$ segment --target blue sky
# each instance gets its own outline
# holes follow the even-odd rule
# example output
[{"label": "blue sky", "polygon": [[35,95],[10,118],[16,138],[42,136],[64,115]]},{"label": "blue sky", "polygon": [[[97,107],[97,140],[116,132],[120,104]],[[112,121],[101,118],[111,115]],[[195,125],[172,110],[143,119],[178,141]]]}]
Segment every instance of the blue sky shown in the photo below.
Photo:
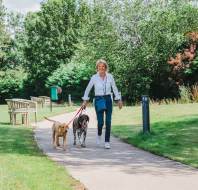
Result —
[{"label": "blue sky", "polygon": [[30,11],[36,11],[40,9],[40,2],[42,2],[42,0],[3,0],[3,3],[5,7],[9,10],[16,11],[24,14]]}]

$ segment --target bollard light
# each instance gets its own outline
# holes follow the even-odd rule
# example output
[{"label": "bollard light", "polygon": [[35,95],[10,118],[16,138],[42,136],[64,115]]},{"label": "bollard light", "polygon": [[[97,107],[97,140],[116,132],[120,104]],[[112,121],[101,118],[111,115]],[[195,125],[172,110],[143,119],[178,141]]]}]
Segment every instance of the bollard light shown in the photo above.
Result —
[{"label": "bollard light", "polygon": [[150,121],[149,106],[149,99],[148,95],[143,95],[142,98],[142,111],[143,127],[143,133],[149,133],[150,131]]}]

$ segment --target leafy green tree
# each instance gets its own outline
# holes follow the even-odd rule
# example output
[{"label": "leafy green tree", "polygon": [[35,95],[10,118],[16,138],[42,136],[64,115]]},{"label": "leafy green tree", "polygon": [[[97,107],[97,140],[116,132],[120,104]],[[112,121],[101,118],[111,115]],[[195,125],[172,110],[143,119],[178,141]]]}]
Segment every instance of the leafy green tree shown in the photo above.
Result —
[{"label": "leafy green tree", "polygon": [[86,86],[90,76],[91,70],[90,71],[86,64],[75,64],[71,62],[72,63],[70,63],[66,65],[61,65],[48,79],[46,85],[48,87],[55,85],[61,86],[63,91],[64,97],[62,98],[66,99],[68,94],[72,94],[72,97],[79,100],[82,95],[82,93],[84,90]]},{"label": "leafy green tree", "polygon": [[[2,1],[0,0],[0,103],[5,102],[6,97],[7,98],[19,97],[22,95],[23,81],[26,75],[24,72],[19,60],[18,59],[23,51],[22,48],[19,52],[19,48],[16,45],[17,38],[15,36],[19,34],[20,31],[16,30],[12,30],[15,28],[15,29],[19,28],[19,25],[16,19],[17,18],[16,14],[14,14],[8,13],[2,4]],[[23,58],[20,59],[23,60]]]},{"label": "leafy green tree", "polygon": [[23,96],[23,82],[26,76],[21,68],[21,70],[16,69],[14,70],[8,69],[5,71],[0,71],[0,102],[5,102],[5,99],[8,98],[18,98]]},{"label": "leafy green tree", "polygon": [[27,16],[25,20],[25,28],[27,39],[25,50],[25,56],[27,60],[25,67],[29,74],[27,82],[31,81],[32,93],[40,94],[45,92],[45,82],[48,76],[49,76],[62,64],[67,63],[73,54],[75,49],[76,49],[75,45],[77,41],[78,17],[78,11],[76,2],[72,0],[50,0],[42,4],[41,9],[38,13],[32,13]]},{"label": "leafy green tree", "polygon": [[11,40],[10,47],[7,52],[7,66],[8,70],[9,68],[13,69],[17,67],[21,67],[24,65],[26,58],[25,60],[24,53],[24,48],[26,44],[26,37],[24,29],[24,17],[22,14],[13,12],[8,12],[6,17],[7,17],[6,25],[6,29],[7,33],[11,36]]},{"label": "leafy green tree", "polygon": [[9,11],[8,13],[7,11],[6,18],[6,29],[9,34],[14,38],[16,34],[17,35],[19,33],[24,32],[24,15],[21,15],[23,14],[17,12]]},{"label": "leafy green tree", "polygon": [[11,44],[11,40],[9,35],[8,35],[6,31],[5,20],[5,16],[6,14],[5,9],[2,3],[2,0],[0,0],[0,68],[1,70],[4,69],[4,71],[7,64],[7,53],[9,50]]},{"label": "leafy green tree", "polygon": [[198,29],[197,20],[198,8],[193,6],[189,2],[184,0],[180,1],[176,0],[162,1],[163,2],[155,1],[149,1],[137,0],[132,3],[126,2],[123,9],[122,14],[124,14],[124,18],[119,22],[121,30],[116,30],[119,32],[121,40],[121,49],[120,53],[122,58],[120,62],[117,62],[116,69],[117,76],[120,84],[127,84],[122,88],[123,93],[127,98],[129,100],[139,99],[141,95],[145,93],[155,97],[163,98],[177,95],[177,88],[173,82],[169,81],[170,72],[170,68],[167,62],[170,56],[174,55],[178,50],[183,48],[183,46],[186,42],[185,33],[194,30]]},{"label": "leafy green tree", "polygon": [[85,4],[81,5],[81,6],[81,11],[82,15],[80,18],[80,26],[78,40],[76,47],[75,53],[72,57],[70,62],[66,65],[61,67],[52,74],[48,79],[48,84],[57,84],[61,86],[66,89],[66,93],[70,93],[77,98],[82,96],[86,86],[90,78],[90,76],[96,72],[95,65],[97,59],[102,58],[106,59],[109,64],[111,73],[114,69],[114,62],[117,57],[118,37],[110,19],[107,16],[102,6],[96,5],[92,9]]},{"label": "leafy green tree", "polygon": [[[198,30],[198,8],[190,3],[186,0],[152,0],[148,1],[142,0],[137,0],[133,1],[129,0],[117,1],[111,0],[91,1],[57,0],[49,0],[42,4],[40,12],[33,13],[29,13],[25,19],[25,29],[23,29],[23,25],[17,15],[10,15],[10,31],[14,33],[14,37],[12,40],[6,32],[4,20],[0,25],[0,65],[1,69],[21,67],[23,65],[28,75],[24,84],[24,91],[36,95],[44,94],[50,85],[57,85],[61,86],[66,94],[74,92],[75,96],[81,97],[85,87],[90,77],[95,71],[95,63],[97,59],[102,58],[106,59],[110,67],[110,72],[114,74],[118,86],[127,101],[134,102],[140,99],[142,94],[148,94],[154,98],[177,97],[179,90],[171,75],[171,68],[167,63],[168,59],[175,56],[176,53],[182,51],[188,43],[184,33]],[[194,84],[197,80],[196,74],[197,70],[197,57],[190,68],[184,72],[186,83]],[[2,7],[0,14],[4,18],[5,12]]]}]

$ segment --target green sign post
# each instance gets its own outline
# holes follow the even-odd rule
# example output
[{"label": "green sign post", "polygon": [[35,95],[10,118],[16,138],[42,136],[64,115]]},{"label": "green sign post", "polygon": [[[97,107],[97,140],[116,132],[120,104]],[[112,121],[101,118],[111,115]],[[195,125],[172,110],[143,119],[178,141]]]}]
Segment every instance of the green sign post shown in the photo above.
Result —
[{"label": "green sign post", "polygon": [[51,100],[53,101],[57,101],[58,99],[58,86],[52,86],[51,89]]},{"label": "green sign post", "polygon": [[58,99],[58,86],[51,86],[50,90],[51,98],[51,106],[50,107],[52,112],[52,101],[57,101]]}]

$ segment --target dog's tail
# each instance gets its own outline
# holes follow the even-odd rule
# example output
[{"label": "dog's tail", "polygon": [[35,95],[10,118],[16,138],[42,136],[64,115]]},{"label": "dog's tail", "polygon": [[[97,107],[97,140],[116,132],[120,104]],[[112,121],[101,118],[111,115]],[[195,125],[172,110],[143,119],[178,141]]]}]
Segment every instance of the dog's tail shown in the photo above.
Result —
[{"label": "dog's tail", "polygon": [[57,122],[57,121],[50,119],[44,116],[45,119],[51,122]]}]

